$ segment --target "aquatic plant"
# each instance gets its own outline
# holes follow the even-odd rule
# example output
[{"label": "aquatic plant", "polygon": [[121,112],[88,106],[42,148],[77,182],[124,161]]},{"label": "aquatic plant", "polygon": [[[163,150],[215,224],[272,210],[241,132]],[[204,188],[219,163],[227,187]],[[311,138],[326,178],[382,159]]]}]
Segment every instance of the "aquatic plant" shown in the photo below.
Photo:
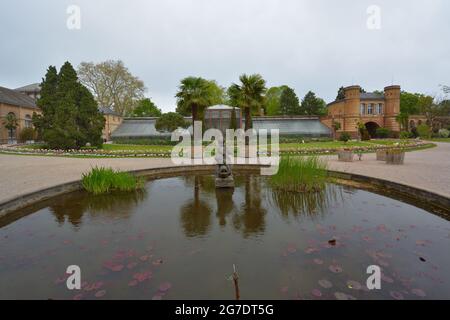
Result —
[{"label": "aquatic plant", "polygon": [[144,180],[129,173],[125,172],[116,171],[111,168],[97,167],[93,167],[89,173],[83,173],[82,178],[82,184],[83,188],[89,192],[97,195],[102,194],[109,193],[113,191],[132,191],[137,190],[143,188]]},{"label": "aquatic plant", "polygon": [[294,157],[287,156],[281,158],[277,175],[272,176],[270,182],[273,188],[276,189],[291,192],[317,192],[324,189],[327,178],[327,163],[316,156]]}]

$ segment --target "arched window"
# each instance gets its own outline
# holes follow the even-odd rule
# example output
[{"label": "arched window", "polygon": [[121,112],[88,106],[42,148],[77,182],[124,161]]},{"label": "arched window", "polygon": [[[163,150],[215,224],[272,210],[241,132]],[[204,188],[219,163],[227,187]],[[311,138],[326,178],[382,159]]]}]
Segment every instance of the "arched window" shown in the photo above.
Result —
[{"label": "arched window", "polygon": [[26,115],[25,118],[25,127],[27,128],[31,128],[32,126],[32,117],[30,115]]},{"label": "arched window", "polygon": [[382,114],[383,112],[383,104],[381,103],[380,102],[377,106],[377,114]]},{"label": "arched window", "polygon": [[416,124],[415,126],[415,121],[414,120],[410,120],[410,126],[411,128],[415,128]]},{"label": "arched window", "polygon": [[367,113],[368,114],[370,115],[373,114],[373,103],[369,103],[371,104],[368,104]]}]

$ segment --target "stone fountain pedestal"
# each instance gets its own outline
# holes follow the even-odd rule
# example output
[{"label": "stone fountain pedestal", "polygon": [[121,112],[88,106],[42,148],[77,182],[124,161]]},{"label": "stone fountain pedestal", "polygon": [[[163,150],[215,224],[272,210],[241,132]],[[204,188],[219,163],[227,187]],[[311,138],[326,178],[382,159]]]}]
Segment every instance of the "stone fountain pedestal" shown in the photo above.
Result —
[{"label": "stone fountain pedestal", "polygon": [[222,164],[217,166],[215,184],[216,188],[234,188],[235,184],[234,183],[234,179],[231,171],[231,167],[230,166],[225,164]]}]

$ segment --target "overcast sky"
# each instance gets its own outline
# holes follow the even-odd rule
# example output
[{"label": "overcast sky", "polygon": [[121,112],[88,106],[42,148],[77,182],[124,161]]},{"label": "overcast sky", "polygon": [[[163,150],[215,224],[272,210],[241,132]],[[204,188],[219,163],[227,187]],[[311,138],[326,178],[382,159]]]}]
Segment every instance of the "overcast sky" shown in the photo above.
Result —
[{"label": "overcast sky", "polygon": [[[379,89],[394,82],[406,90],[435,94],[439,92],[439,84],[450,84],[450,0],[403,0],[393,1],[369,0],[339,1],[259,0],[74,0],[0,0],[0,86],[13,88],[40,81],[49,65],[59,66],[68,59],[76,68],[82,60],[98,62],[110,59],[121,59],[134,75],[143,80],[148,89],[146,95],[151,98],[165,111],[175,110],[174,96],[180,79],[189,75],[215,79],[221,86],[228,86],[243,73],[260,73],[266,80],[269,87],[285,84],[294,88],[300,98],[310,89],[328,102],[334,99],[340,85],[361,84],[367,91]],[[78,5],[81,10],[81,30],[69,30],[66,25],[69,16],[66,12],[69,5]],[[377,4],[381,10],[381,29],[368,29],[367,24],[367,7]]]}]

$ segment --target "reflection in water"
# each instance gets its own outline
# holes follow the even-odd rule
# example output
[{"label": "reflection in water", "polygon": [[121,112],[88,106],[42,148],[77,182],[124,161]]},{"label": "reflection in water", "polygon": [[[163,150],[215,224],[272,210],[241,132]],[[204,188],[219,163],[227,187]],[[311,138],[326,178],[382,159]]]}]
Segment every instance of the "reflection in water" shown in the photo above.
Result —
[{"label": "reflection in water", "polygon": [[[390,198],[362,190],[330,184],[323,193],[313,194],[284,193],[272,190],[266,177],[237,175],[235,189],[215,189],[213,176],[162,179],[146,183],[147,193],[118,193],[105,196],[92,196],[80,191],[51,199],[13,214],[13,220],[0,220],[0,234],[0,299],[150,299],[234,299],[234,287],[225,280],[233,263],[237,265],[242,280],[240,286],[242,299],[333,299],[337,298],[378,299],[450,299],[450,257],[444,254],[450,246],[450,223],[425,211]],[[383,266],[384,281],[382,291],[355,290],[366,282],[366,267],[374,264]],[[67,290],[65,271],[70,264],[79,264],[83,271],[83,290],[76,292]],[[337,239],[335,247],[328,244],[331,238]]]},{"label": "reflection in water", "polygon": [[260,177],[248,175],[244,177],[245,199],[245,203],[241,206],[241,211],[233,216],[233,223],[236,230],[241,230],[245,238],[255,233],[256,234],[263,233],[265,229],[265,219],[266,209],[262,207],[261,188],[262,182]]},{"label": "reflection in water", "polygon": [[91,217],[102,216],[107,216],[111,218],[129,218],[133,208],[140,202],[144,200],[147,194],[145,190],[138,190],[134,192],[118,192],[110,194],[100,195],[94,195],[83,192],[79,192],[64,196],[56,203],[49,206],[49,208],[58,223],[61,225],[67,221],[76,227],[80,227],[84,215],[85,215],[88,211]]},{"label": "reflection in water", "polygon": [[216,215],[219,221],[219,225],[223,227],[224,226],[226,225],[226,218],[229,214],[235,210],[235,205],[233,201],[233,199],[234,189],[226,188],[217,188],[216,191],[217,210]]},{"label": "reflection in water", "polygon": [[339,199],[340,202],[344,201],[342,194],[342,189],[339,187],[329,185],[320,191],[316,192],[307,193],[287,192],[275,189],[270,189],[271,197],[268,197],[272,204],[279,208],[283,217],[287,218],[291,215],[296,218],[306,216],[309,218],[313,218],[321,215],[326,212],[329,204]]},{"label": "reflection in water", "polygon": [[[211,224],[210,217],[212,211],[208,203],[200,199],[200,195],[201,181],[203,181],[200,176],[195,176],[193,180],[193,184],[194,194],[193,198],[181,207],[181,222],[186,235],[186,236],[191,237],[202,235],[206,235],[209,229]],[[192,179],[187,179],[184,181],[188,182]]]}]

